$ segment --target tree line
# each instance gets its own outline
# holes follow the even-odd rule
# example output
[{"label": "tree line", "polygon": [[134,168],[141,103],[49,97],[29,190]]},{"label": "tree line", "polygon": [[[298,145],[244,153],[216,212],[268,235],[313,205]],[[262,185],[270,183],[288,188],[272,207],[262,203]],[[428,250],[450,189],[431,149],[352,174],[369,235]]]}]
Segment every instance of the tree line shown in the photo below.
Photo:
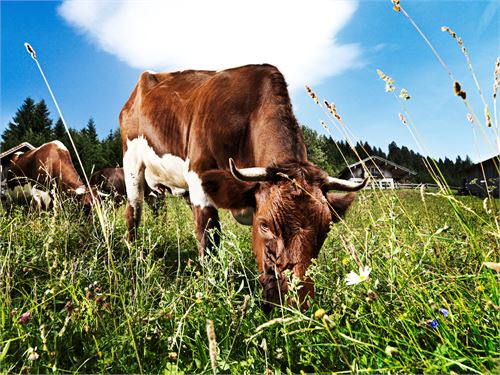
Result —
[{"label": "tree line", "polygon": [[[308,156],[311,161],[333,176],[337,175],[348,164],[352,164],[360,160],[356,154],[362,159],[370,155],[379,156],[418,173],[410,178],[412,182],[434,183],[434,182],[424,162],[424,156],[409,149],[405,146],[399,146],[394,142],[389,144],[387,153],[379,147],[372,147],[366,142],[359,142],[354,145],[354,151],[345,140],[336,141],[305,126],[301,126],[308,152]],[[28,142],[36,147],[51,140],[58,140],[65,144],[70,152],[77,170],[81,175],[82,171],[70,142],[63,123],[60,117],[54,124],[44,99],[36,103],[32,98],[28,97],[19,108],[5,130],[2,135],[1,150],[7,150],[23,142]],[[122,165],[122,147],[119,129],[112,131],[103,139],[99,139],[94,121],[91,117],[81,130],[69,129],[87,174],[106,167],[117,167]],[[459,155],[454,161],[447,158],[435,160],[426,159],[437,166],[450,186],[461,186],[465,168],[472,166],[472,162],[468,156],[463,160]]]},{"label": "tree line", "polygon": [[416,172],[416,175],[410,177],[410,181],[416,183],[435,183],[424,161],[433,168],[434,172],[438,174],[437,168],[450,186],[458,187],[463,185],[463,179],[467,168],[473,165],[471,159],[467,156],[463,160],[459,155],[454,161],[446,157],[443,159],[436,160],[422,155],[412,150],[405,146],[398,146],[394,141],[389,144],[387,153],[378,147],[372,147],[366,142],[357,142],[352,148],[345,140],[335,141],[330,137],[325,136],[303,125],[302,130],[307,148],[309,159],[329,173],[334,176],[339,174],[341,170],[345,167],[369,156],[378,156],[393,162]]}]

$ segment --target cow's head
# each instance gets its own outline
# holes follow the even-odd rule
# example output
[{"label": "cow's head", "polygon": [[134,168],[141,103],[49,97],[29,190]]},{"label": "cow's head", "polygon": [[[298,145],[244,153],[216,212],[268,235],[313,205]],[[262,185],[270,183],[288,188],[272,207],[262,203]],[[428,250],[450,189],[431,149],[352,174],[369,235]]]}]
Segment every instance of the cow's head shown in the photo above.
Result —
[{"label": "cow's head", "polygon": [[[230,159],[230,172],[219,170],[209,171],[202,175],[203,186],[210,198],[217,207],[230,209],[239,213],[248,209],[253,210],[252,227],[252,244],[260,274],[260,281],[263,287],[263,298],[268,302],[264,309],[269,309],[273,304],[280,303],[288,290],[287,281],[283,271],[289,270],[301,280],[302,286],[299,292],[300,302],[304,301],[305,296],[314,294],[313,283],[304,275],[313,258],[317,257],[320,249],[328,234],[330,223],[339,221],[355,198],[353,191],[359,190],[365,186],[366,182],[358,184],[330,177],[322,170],[310,163],[283,165],[278,167],[237,169]],[[345,194],[329,193],[333,189],[352,192]]]},{"label": "cow's head", "polygon": [[86,214],[90,214],[92,207],[96,202],[96,201],[100,199],[100,194],[95,186],[92,186],[90,189],[84,185],[72,190],[73,195],[75,196],[77,200],[83,207],[83,209]]}]

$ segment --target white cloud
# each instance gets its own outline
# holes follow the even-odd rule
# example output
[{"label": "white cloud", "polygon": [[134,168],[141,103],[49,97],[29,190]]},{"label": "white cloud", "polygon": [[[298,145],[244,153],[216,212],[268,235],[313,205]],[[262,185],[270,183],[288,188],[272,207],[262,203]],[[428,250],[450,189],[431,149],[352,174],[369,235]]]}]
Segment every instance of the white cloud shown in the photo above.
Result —
[{"label": "white cloud", "polygon": [[276,65],[284,74],[292,89],[301,86],[305,83],[314,84],[329,76],[337,74],[358,64],[361,49],[355,44],[338,44],[335,39],[338,32],[352,17],[358,4],[351,0],[317,0],[313,1],[295,0],[257,0],[247,1],[225,0],[179,0],[175,1],[157,0],[132,1],[100,0],[65,0],[59,9],[60,15],[70,24],[86,35],[102,49],[114,55],[131,66],[141,69],[166,70],[193,69],[222,69],[250,63],[270,63]]}]

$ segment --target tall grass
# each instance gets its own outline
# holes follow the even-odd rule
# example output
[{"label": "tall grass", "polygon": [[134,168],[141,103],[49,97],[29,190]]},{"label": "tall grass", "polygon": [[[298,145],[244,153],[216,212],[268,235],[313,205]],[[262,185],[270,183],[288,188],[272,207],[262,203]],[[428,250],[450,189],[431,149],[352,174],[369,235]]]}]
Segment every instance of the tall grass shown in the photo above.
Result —
[{"label": "tall grass", "polygon": [[[456,198],[466,208],[460,212],[471,233],[467,233],[444,197],[416,191],[362,193],[346,219],[349,233],[340,225],[334,226],[317,260],[308,272],[316,283],[316,297],[308,312],[289,306],[277,307],[268,317],[262,312],[257,270],[250,243],[250,228],[238,226],[227,214],[222,217],[222,240],[219,248],[201,261],[196,257],[196,244],[190,210],[182,201],[169,197],[156,217],[147,208],[136,248],[126,246],[123,209],[104,204],[115,265],[108,263],[107,247],[98,223],[85,217],[68,201],[52,212],[39,212],[16,207],[9,211],[3,210],[0,220],[1,247],[0,256],[0,370],[6,372],[212,372],[212,366],[206,320],[213,322],[216,346],[216,371],[233,373],[358,371],[363,372],[499,372],[499,294],[498,275],[481,264],[498,252],[498,236],[493,219],[476,197]],[[363,283],[347,286],[344,279],[347,273],[358,268],[355,257],[373,269],[370,277]],[[380,210],[380,195],[389,203]],[[471,246],[470,235],[477,245]],[[142,260],[137,254],[144,251]]]}]

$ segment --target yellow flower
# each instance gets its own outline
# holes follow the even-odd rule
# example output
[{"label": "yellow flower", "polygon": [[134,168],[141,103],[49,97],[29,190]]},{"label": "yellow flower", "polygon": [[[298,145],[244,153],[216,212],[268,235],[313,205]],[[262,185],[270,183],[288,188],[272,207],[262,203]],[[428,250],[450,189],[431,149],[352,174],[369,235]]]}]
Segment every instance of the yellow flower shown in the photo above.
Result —
[{"label": "yellow flower", "polygon": [[367,280],[371,271],[371,267],[360,267],[359,270],[359,274],[355,273],[357,272],[351,271],[346,277],[346,281],[347,285],[352,285],[360,283]]},{"label": "yellow flower", "polygon": [[345,265],[349,264],[349,260],[350,261],[349,257],[346,257],[342,259],[342,264]]},{"label": "yellow flower", "polygon": [[326,312],[325,310],[320,308],[320,309],[317,310],[314,314],[315,318],[320,319],[321,319],[325,316]]}]

